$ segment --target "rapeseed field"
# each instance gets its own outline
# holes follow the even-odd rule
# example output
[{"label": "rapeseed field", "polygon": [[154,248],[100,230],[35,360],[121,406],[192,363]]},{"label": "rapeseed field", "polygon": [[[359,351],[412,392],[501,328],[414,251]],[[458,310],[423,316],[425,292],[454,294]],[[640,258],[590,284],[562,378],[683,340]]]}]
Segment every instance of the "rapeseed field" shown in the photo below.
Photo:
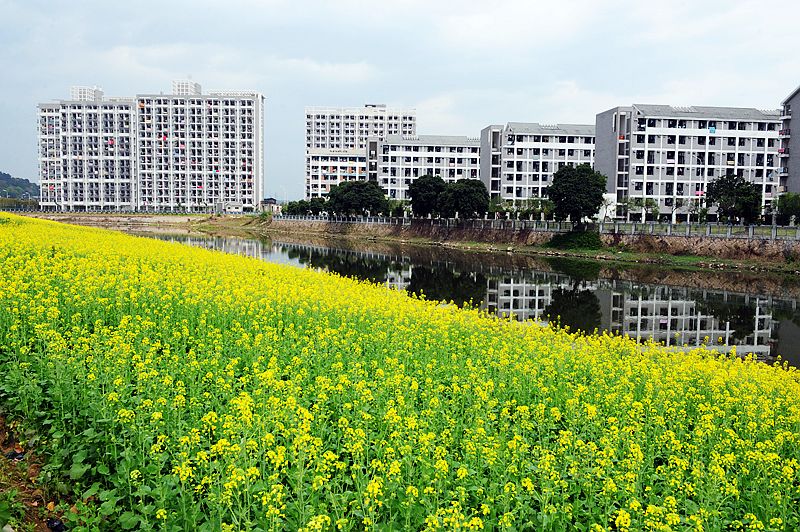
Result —
[{"label": "rapeseed field", "polygon": [[607,335],[577,336],[562,330],[494,319],[482,313],[410,298],[403,293],[345,278],[110,232],[0,214],[0,406],[45,458],[44,479],[103,528],[158,530],[800,530],[800,399],[799,375],[793,370],[697,349],[681,354]]}]

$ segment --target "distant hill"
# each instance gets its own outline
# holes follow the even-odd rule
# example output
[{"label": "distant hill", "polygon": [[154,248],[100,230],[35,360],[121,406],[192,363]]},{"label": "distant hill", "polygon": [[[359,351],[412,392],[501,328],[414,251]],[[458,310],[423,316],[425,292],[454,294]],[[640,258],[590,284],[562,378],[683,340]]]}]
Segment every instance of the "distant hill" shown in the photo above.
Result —
[{"label": "distant hill", "polygon": [[26,195],[25,198],[39,196],[39,188],[38,184],[33,183],[26,179],[20,178],[13,178],[10,174],[0,171],[0,197],[21,198],[27,193],[29,196]]}]

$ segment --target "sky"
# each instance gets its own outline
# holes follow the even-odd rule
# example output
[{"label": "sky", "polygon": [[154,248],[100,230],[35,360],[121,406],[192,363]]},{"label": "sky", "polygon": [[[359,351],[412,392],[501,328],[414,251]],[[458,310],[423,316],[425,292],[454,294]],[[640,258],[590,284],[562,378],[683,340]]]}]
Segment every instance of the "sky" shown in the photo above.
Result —
[{"label": "sky", "polygon": [[0,0],[0,146],[0,171],[37,181],[36,138],[36,103],[68,98],[71,85],[99,85],[109,97],[171,91],[171,80],[191,78],[207,90],[257,90],[265,95],[265,189],[267,196],[292,200],[304,195],[305,106],[359,106],[370,102],[417,109],[418,133],[477,137],[484,126],[509,122],[571,123],[594,124],[596,114],[614,106],[638,103],[753,107],[772,110],[800,84],[800,34],[793,29],[800,16],[800,3],[768,0],[668,0],[664,2],[617,0],[495,0],[491,1],[391,0],[207,0],[150,2]]}]

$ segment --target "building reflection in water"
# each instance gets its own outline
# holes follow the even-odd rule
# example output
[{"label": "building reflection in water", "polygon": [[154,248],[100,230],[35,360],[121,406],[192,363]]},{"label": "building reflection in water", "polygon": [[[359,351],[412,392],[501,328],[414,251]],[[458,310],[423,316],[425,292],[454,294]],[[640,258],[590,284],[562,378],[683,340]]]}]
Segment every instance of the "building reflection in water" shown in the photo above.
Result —
[{"label": "building reflection in water", "polygon": [[442,260],[413,261],[409,256],[336,249],[318,246],[221,237],[158,236],[163,239],[268,261],[313,268],[383,284],[391,289],[404,290],[431,299],[451,301],[458,305],[471,304],[501,317],[545,323],[558,316],[561,326],[590,332],[595,329],[628,336],[641,341],[651,340],[678,348],[706,345],[727,353],[734,345],[739,354],[754,353],[761,360],[773,360],[779,352],[795,366],[800,362],[800,308],[797,300],[766,297],[737,293],[641,283],[599,278],[600,265],[566,259],[552,260],[555,272],[504,269],[487,263],[484,256],[467,266]]}]

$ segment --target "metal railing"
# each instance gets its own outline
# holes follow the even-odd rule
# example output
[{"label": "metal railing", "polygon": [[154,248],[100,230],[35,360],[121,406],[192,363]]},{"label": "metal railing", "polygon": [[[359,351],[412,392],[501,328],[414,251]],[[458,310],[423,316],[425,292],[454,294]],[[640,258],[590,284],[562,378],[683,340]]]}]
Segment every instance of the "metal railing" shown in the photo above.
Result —
[{"label": "metal railing", "polygon": [[[696,237],[757,240],[777,240],[800,241],[800,226],[742,225],[683,223],[631,222],[601,222],[593,225],[602,234],[671,236],[676,237]],[[365,224],[391,226],[439,227],[482,230],[527,231],[561,233],[570,232],[574,225],[570,222],[522,220],[476,219],[459,219],[437,218],[433,219],[390,217],[356,216],[290,215],[273,216],[275,221],[297,221],[331,223]]]}]

